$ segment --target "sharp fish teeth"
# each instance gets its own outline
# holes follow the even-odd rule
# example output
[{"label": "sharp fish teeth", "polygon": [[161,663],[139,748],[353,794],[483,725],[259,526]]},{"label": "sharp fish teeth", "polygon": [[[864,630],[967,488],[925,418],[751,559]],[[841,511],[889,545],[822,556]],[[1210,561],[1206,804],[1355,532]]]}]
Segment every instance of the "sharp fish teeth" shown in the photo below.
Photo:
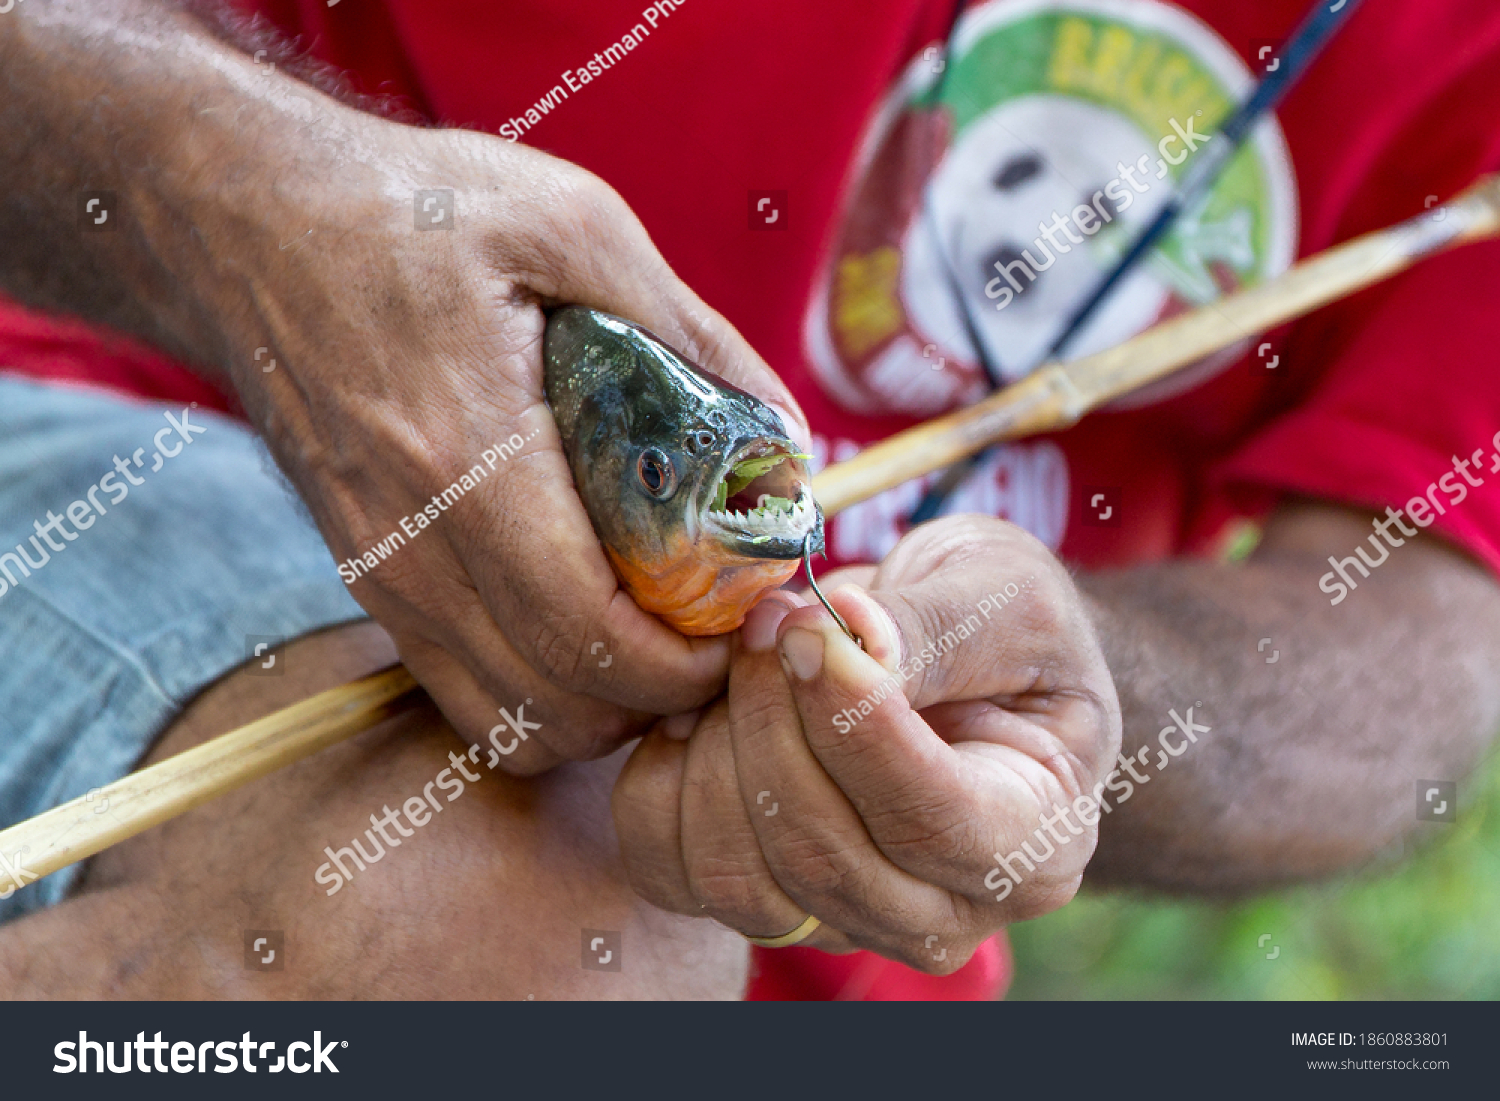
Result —
[{"label": "sharp fish teeth", "polygon": [[711,511],[708,517],[720,524],[758,535],[765,534],[800,534],[809,528],[814,519],[815,509],[810,495],[804,486],[790,509],[765,506],[769,494],[763,494],[760,499],[760,505],[746,513],[736,512],[727,509]]}]

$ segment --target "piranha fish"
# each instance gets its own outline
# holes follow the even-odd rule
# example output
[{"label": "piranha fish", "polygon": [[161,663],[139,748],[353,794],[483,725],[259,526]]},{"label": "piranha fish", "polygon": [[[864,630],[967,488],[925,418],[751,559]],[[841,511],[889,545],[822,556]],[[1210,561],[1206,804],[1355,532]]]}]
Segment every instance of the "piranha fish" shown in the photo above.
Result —
[{"label": "piranha fish", "polygon": [[788,438],[781,417],[759,399],[702,371],[644,328],[598,311],[570,305],[551,314],[544,337],[545,390],[580,497],[617,576],[639,606],[688,636],[716,635],[736,629],[756,602],[794,576],[810,537],[810,552],[823,550],[823,516],[813,497],[806,455]]}]

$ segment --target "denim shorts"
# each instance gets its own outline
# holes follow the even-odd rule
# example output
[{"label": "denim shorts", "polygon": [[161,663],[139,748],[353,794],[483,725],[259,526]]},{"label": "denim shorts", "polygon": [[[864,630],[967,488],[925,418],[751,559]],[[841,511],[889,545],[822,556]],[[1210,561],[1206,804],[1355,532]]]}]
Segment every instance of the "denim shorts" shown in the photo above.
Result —
[{"label": "denim shorts", "polygon": [[[258,652],[322,628],[364,617],[340,580],[325,544],[257,438],[239,423],[192,407],[143,403],[70,387],[38,385],[0,374],[0,829],[116,780],[134,767],[176,715],[205,687]],[[0,922],[55,903],[67,895],[81,864],[12,891],[0,904]]]}]

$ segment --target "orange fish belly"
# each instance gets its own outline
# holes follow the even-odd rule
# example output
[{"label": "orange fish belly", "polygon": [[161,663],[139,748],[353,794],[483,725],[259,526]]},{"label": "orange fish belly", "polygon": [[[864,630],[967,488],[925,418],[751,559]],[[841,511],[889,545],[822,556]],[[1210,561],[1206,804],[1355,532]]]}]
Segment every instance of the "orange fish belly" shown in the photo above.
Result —
[{"label": "orange fish belly", "polygon": [[718,635],[737,629],[750,611],[760,600],[792,578],[800,566],[800,561],[763,560],[731,565],[718,565],[691,557],[659,573],[651,573],[607,547],[608,556],[626,589],[642,609],[657,616],[684,635],[698,637]]}]

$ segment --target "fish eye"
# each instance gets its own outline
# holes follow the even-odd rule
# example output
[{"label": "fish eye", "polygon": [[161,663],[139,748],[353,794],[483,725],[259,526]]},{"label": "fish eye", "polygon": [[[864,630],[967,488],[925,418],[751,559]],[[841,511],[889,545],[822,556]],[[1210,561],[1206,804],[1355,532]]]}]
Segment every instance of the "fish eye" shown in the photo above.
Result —
[{"label": "fish eye", "polygon": [[675,492],[677,481],[676,474],[670,457],[657,448],[651,448],[642,452],[638,459],[637,470],[640,483],[651,496],[661,500],[667,499]]}]

